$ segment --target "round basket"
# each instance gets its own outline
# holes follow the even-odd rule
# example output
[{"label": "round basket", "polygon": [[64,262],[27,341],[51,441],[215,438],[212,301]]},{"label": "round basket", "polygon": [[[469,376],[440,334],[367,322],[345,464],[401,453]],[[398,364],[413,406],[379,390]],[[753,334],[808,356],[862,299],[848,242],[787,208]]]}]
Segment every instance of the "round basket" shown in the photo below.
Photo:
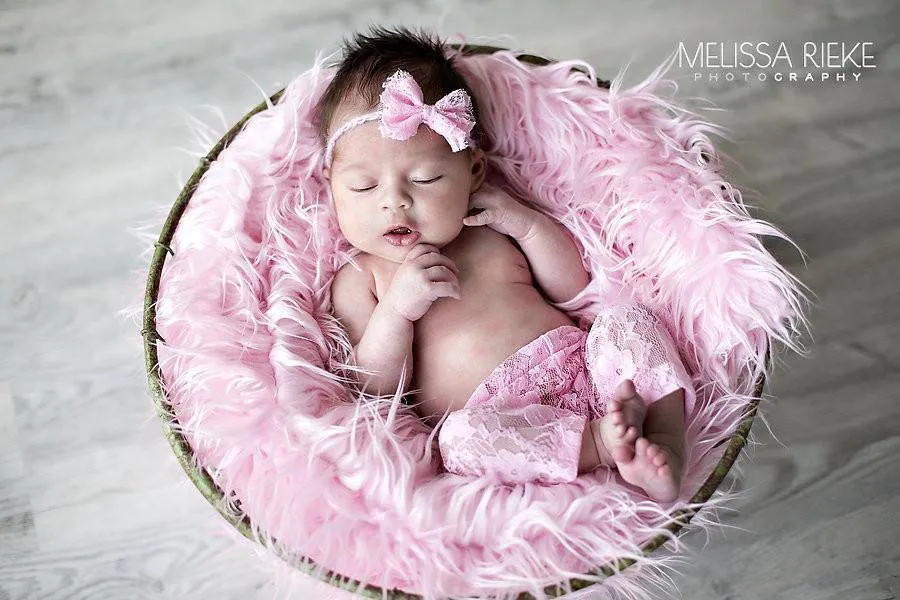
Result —
[{"label": "round basket", "polygon": [[[165,436],[186,474],[203,495],[230,524],[251,541],[255,541],[248,518],[238,519],[222,508],[226,505],[225,492],[218,487],[205,469],[195,466],[192,449],[175,424],[177,420],[164,391],[158,360],[157,340],[165,342],[156,330],[156,305],[162,273],[167,254],[172,253],[170,246],[179,222],[201,179],[217,156],[239,133],[250,118],[278,101],[284,92],[283,88],[253,108],[226,133],[202,159],[178,196],[167,217],[155,246],[150,263],[144,302],[142,329],[145,363],[150,389],[157,413],[163,423]],[[747,404],[739,424],[729,438],[719,445],[728,442],[721,459],[689,502],[694,508],[684,508],[673,513],[673,521],[665,528],[673,535],[679,535],[704,503],[709,500],[725,478],[744,447],[754,420],[765,382],[764,373],[756,380],[752,400]],[[365,597],[398,600],[420,599],[421,596],[397,590],[385,590],[373,585],[358,585],[335,571],[317,569],[317,565],[307,557],[296,566],[307,573],[318,575],[324,581],[338,588],[350,590]],[[610,577],[635,563],[634,559],[621,559],[596,566],[593,575]],[[498,47],[454,44],[453,48],[464,54],[490,54],[504,49]],[[660,534],[646,543],[641,550],[648,556],[671,539],[670,535]],[[541,66],[554,62],[538,56],[524,54],[517,57],[521,62]],[[569,581],[572,590],[579,590],[595,584],[587,580],[573,579]],[[544,592],[552,598],[562,594],[558,585],[546,587]],[[771,350],[767,348],[764,372],[768,370]],[[609,88],[609,82],[597,79],[598,86]],[[532,594],[524,593],[519,598],[533,598]]]}]

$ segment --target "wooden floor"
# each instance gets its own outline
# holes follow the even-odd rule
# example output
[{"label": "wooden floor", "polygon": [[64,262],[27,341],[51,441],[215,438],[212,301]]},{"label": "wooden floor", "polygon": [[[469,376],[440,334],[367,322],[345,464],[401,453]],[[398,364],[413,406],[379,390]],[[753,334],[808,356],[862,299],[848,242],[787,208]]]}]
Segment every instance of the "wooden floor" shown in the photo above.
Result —
[{"label": "wooden floor", "polygon": [[250,545],[234,545],[221,520],[183,476],[164,440],[146,391],[138,326],[117,317],[117,311],[142,296],[140,245],[128,229],[159,216],[195,163],[179,149],[191,145],[185,113],[217,122],[207,105],[219,107],[230,124],[260,99],[253,81],[272,92],[306,68],[317,49],[334,49],[344,34],[372,23],[433,25],[446,34],[511,35],[498,43],[558,58],[586,58],[606,77],[631,60],[626,82],[635,84],[683,42],[787,41],[799,57],[802,41],[873,41],[876,69],[864,69],[860,81],[807,83],[694,81],[688,66],[673,69],[682,96],[708,97],[725,110],[709,115],[730,129],[733,140],[720,146],[740,164],[732,177],[761,217],[774,221],[806,251],[806,261],[788,244],[770,244],[772,251],[817,294],[808,358],[786,355],[770,381],[767,416],[778,441],[758,423],[754,430],[762,444],[734,483],[746,493],[737,515],[723,515],[734,528],[717,534],[676,579],[685,599],[889,600],[900,596],[900,401],[900,355],[900,117],[900,10],[893,1],[701,2],[690,6],[658,0],[618,3],[533,1],[336,0],[313,7],[315,2],[4,0],[0,10],[0,599],[267,598],[269,570],[253,557]]}]

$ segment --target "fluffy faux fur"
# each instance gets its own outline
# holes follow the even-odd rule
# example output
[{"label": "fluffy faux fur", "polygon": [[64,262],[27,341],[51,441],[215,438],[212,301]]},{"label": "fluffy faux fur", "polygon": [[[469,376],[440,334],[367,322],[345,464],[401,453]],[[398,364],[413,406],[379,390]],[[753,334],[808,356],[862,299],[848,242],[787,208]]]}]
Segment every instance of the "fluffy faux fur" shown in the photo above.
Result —
[{"label": "fluffy faux fur", "polygon": [[[698,406],[687,431],[691,452],[681,501],[661,507],[602,468],[567,485],[500,486],[439,472],[435,433],[396,397],[358,399],[346,384],[348,339],[330,312],[329,285],[337,269],[355,254],[338,229],[321,172],[322,149],[310,113],[332,74],[321,59],[288,87],[280,102],[254,117],[207,171],[180,222],[164,272],[158,303],[159,354],[167,394],[198,464],[208,469],[229,497],[231,511],[249,517],[260,540],[287,556],[305,556],[346,576],[388,589],[398,588],[428,597],[497,595],[504,598],[525,591],[544,598],[542,587],[576,577],[613,558],[632,557],[638,564],[589,591],[647,598],[653,583],[666,587],[665,570],[681,549],[676,540],[669,551],[644,558],[639,549],[696,490],[720,456],[718,445],[736,425],[771,342],[800,351],[795,339],[805,321],[799,283],[764,250],[760,235],[786,237],[771,225],[749,216],[737,191],[725,181],[708,135],[717,129],[662,97],[664,65],[638,86],[623,90],[620,74],[608,91],[596,86],[592,67],[576,60],[538,68],[521,64],[511,52],[460,58],[459,66],[476,94],[489,138],[487,149],[493,179],[565,224],[575,235],[593,279],[588,289],[562,308],[584,319],[605,302],[626,294],[652,308],[668,325],[698,389]],[[695,527],[708,527],[717,520],[708,507],[695,520]],[[720,492],[711,505],[729,498]]]}]

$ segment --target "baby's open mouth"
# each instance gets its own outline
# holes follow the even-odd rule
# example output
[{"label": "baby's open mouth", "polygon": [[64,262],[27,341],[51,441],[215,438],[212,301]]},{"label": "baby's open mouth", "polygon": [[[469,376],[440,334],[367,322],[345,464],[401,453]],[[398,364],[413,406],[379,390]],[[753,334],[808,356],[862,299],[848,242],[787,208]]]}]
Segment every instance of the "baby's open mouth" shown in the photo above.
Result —
[{"label": "baby's open mouth", "polygon": [[395,246],[408,246],[413,244],[420,238],[420,233],[405,226],[397,226],[387,231],[384,235],[388,242]]}]

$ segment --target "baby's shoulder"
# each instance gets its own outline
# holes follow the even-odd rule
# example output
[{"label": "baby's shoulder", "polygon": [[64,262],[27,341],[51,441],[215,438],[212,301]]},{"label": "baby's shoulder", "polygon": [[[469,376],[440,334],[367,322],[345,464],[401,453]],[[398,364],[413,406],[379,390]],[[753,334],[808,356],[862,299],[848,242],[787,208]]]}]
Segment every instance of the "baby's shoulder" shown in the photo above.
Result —
[{"label": "baby's shoulder", "polygon": [[339,268],[334,277],[331,284],[332,293],[351,292],[357,292],[361,289],[367,288],[374,291],[374,281],[373,266],[369,256],[365,254],[359,254]]}]

